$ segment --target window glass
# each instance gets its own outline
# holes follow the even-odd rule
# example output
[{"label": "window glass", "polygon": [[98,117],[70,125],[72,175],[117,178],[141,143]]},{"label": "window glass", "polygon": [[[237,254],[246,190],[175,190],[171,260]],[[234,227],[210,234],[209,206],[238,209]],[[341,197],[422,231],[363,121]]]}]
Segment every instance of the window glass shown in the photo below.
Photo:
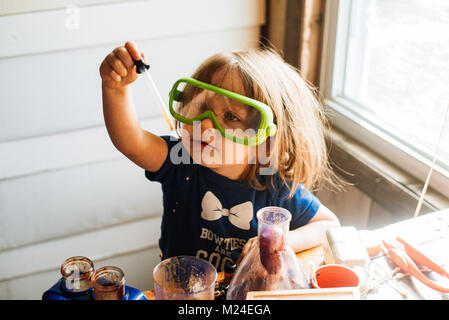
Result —
[{"label": "window glass", "polygon": [[[395,136],[399,137],[416,148],[434,154],[449,102],[449,0],[356,0],[351,2],[351,11],[349,24],[343,92],[343,96],[353,101],[356,109],[363,115]],[[449,125],[447,125],[440,151],[440,160],[449,163]]]}]

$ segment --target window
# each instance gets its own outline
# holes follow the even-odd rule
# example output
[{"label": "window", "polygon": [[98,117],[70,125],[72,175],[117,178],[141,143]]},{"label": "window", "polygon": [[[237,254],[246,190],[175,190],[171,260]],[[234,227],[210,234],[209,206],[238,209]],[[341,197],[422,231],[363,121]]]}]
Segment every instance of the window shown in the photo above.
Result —
[{"label": "window", "polygon": [[[331,109],[333,123],[338,128],[363,143],[410,173],[423,181],[437,149],[437,144],[449,104],[449,0],[342,0],[327,2],[321,88],[324,94],[326,103]],[[430,185],[449,197],[449,123],[442,137],[437,164]]]}]

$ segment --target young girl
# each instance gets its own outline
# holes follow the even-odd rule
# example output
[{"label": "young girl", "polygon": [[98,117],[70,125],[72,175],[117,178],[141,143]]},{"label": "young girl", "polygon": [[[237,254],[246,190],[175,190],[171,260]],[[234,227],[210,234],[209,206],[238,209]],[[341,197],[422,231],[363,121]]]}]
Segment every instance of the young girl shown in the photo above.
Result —
[{"label": "young girl", "polygon": [[[159,243],[163,259],[178,255],[189,255],[207,259],[221,272],[228,262],[235,263],[255,245],[257,237],[257,210],[267,206],[277,206],[287,208],[292,214],[288,243],[296,253],[323,243],[326,229],[340,225],[337,217],[318,200],[310,191],[318,180],[329,173],[323,130],[323,111],[312,90],[296,71],[271,50],[260,49],[216,54],[204,62],[191,77],[199,83],[190,80],[183,89],[173,88],[170,106],[177,97],[180,102],[177,109],[171,113],[176,116],[180,139],[167,136],[160,137],[141,129],[131,95],[130,84],[138,78],[134,61],[145,57],[133,42],[127,42],[124,46],[116,48],[105,58],[100,67],[102,86],[104,118],[109,135],[115,147],[132,161],[145,170],[146,178],[162,183],[164,209]],[[196,117],[197,121],[187,121]]]}]

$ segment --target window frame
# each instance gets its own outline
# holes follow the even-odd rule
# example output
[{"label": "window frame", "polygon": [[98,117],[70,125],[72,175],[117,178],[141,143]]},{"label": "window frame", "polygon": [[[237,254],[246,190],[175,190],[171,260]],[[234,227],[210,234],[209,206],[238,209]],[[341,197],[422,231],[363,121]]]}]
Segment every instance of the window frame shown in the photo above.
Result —
[{"label": "window frame", "polygon": [[[366,147],[378,154],[391,163],[423,182],[424,182],[428,174],[435,152],[434,150],[417,150],[408,139],[399,135],[392,136],[391,131],[387,131],[381,126],[375,123],[365,116],[359,105],[342,95],[344,87],[346,48],[348,41],[348,32],[350,21],[350,11],[353,0],[333,0],[326,1],[323,31],[323,47],[321,61],[320,81],[319,85],[325,107],[330,121],[333,126]],[[437,160],[433,171],[429,186],[443,195],[449,198],[449,166]],[[359,111],[354,107],[359,106]]]}]

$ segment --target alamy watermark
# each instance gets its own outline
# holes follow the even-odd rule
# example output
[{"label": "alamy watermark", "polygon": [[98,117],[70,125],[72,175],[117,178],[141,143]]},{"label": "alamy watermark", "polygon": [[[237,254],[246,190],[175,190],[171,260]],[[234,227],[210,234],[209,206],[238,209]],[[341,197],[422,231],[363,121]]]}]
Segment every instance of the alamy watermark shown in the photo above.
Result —
[{"label": "alamy watermark", "polygon": [[[193,127],[193,133],[185,129],[181,129],[181,139],[171,150],[169,155],[170,159],[173,164],[192,164],[192,160],[197,163],[205,165],[222,165],[251,164],[259,163],[259,175],[271,175],[277,172],[277,161],[272,156],[274,147],[265,141],[257,146],[246,146],[240,143],[236,143],[229,139],[223,139],[221,133],[216,129],[201,130],[200,121],[195,121]],[[226,129],[225,133],[230,136],[245,137],[254,137],[258,132],[253,129],[241,130],[243,129]],[[175,141],[178,139],[172,136],[170,141]]]},{"label": "alamy watermark", "polygon": [[80,29],[80,8],[75,5],[70,5],[68,6],[67,6],[65,11],[66,17],[65,22],[65,26],[67,30],[76,30]]}]

